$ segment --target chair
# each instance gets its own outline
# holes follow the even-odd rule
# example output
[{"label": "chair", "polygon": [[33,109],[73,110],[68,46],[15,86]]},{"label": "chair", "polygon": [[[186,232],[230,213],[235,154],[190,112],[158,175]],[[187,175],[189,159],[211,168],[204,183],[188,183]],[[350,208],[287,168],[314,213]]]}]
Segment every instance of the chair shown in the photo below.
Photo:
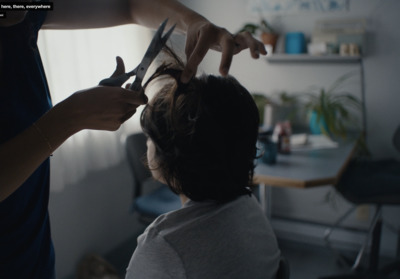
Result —
[{"label": "chair", "polygon": [[139,220],[143,223],[148,224],[160,215],[180,208],[181,204],[180,198],[170,190],[168,186],[160,182],[153,179],[151,173],[144,163],[147,150],[146,141],[146,136],[142,133],[136,133],[128,136],[126,140],[126,147],[127,157],[133,176],[133,202],[132,209],[139,213]]},{"label": "chair", "polygon": [[[387,205],[400,205],[400,161],[393,159],[372,160],[360,159],[354,159],[343,174],[336,186],[336,190],[346,199],[356,205],[365,204],[371,204],[375,206],[376,210],[368,232],[367,238],[361,248],[351,269],[351,273],[342,275],[323,277],[319,279],[354,278],[370,278],[383,279],[396,271],[400,277],[400,234],[398,238],[397,251],[397,257],[393,262],[382,267],[379,266],[379,254],[382,224],[383,224],[382,213],[382,206]],[[363,269],[360,268],[361,260],[367,248],[371,241],[368,266]],[[400,125],[396,131],[393,138],[393,143],[397,150],[400,151]],[[350,210],[342,217],[338,221],[333,227],[326,232],[326,239],[329,245],[329,237],[334,227],[343,221],[350,214],[352,210]]]}]

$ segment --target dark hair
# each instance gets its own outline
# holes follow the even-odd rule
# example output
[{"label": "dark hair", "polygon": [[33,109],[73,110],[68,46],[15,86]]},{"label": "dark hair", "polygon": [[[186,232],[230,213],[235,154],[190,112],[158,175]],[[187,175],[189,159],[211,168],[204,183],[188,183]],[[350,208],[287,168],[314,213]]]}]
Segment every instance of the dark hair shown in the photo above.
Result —
[{"label": "dark hair", "polygon": [[163,178],[170,188],[177,194],[182,193],[193,201],[212,200],[224,202],[246,193],[250,193],[249,187],[251,183],[253,175],[259,120],[258,110],[249,92],[233,77],[220,77],[208,75],[192,78],[188,84],[180,84],[179,79],[184,65],[174,53],[170,52],[175,62],[160,66],[147,83],[157,77],[172,77],[171,82],[163,85],[150,102],[145,106],[140,119],[143,132],[154,142],[156,162]]}]

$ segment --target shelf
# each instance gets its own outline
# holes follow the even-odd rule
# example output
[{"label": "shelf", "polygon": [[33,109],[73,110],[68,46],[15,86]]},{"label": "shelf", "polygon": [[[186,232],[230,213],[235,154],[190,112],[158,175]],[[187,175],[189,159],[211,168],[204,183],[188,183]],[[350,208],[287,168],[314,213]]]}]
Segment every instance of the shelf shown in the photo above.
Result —
[{"label": "shelf", "polygon": [[271,63],[331,63],[329,64],[336,63],[358,63],[362,60],[361,56],[351,56],[329,55],[313,56],[306,54],[275,54],[266,57],[267,61]]}]

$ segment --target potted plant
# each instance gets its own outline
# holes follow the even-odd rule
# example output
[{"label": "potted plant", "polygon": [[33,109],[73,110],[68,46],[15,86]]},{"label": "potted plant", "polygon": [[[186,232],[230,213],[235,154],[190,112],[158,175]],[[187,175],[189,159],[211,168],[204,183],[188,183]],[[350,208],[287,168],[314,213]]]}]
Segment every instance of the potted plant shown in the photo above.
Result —
[{"label": "potted plant", "polygon": [[260,36],[260,38],[263,43],[267,45],[267,44],[272,45],[274,51],[279,37],[279,35],[271,26],[265,19],[261,19],[259,24],[251,23],[247,23],[238,31],[240,32],[247,31],[253,35],[256,36]]},{"label": "potted plant", "polygon": [[352,76],[352,73],[348,73],[338,78],[328,89],[320,88],[316,91],[306,94],[307,100],[305,107],[309,114],[310,126],[311,133],[318,134],[322,133],[330,137],[337,137],[346,138],[348,124],[355,120],[354,112],[362,110],[360,100],[347,92],[339,90],[341,85]]}]

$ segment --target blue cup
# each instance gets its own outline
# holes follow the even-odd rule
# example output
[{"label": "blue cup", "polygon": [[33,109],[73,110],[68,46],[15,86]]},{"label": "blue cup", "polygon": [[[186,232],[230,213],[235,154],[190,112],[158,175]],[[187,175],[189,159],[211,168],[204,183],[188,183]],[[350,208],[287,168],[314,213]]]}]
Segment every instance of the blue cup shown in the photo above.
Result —
[{"label": "blue cup", "polygon": [[286,34],[285,39],[285,52],[288,54],[298,54],[305,53],[306,51],[306,44],[305,37],[304,33],[300,32],[291,32]]}]

